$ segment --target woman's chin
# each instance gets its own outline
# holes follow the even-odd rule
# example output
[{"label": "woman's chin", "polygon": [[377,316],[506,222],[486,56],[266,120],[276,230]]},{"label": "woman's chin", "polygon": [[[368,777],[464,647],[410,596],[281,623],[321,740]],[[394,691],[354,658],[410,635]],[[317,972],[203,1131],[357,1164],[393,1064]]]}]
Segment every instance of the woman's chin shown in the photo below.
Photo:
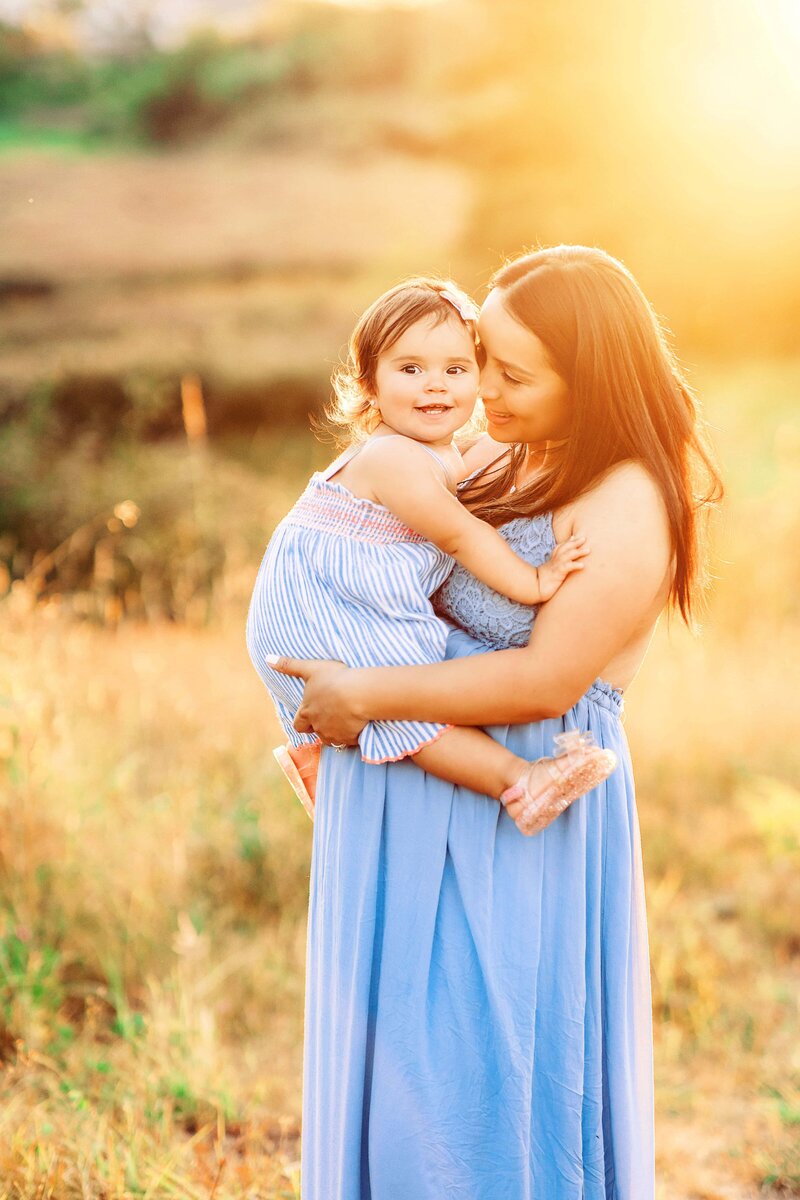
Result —
[{"label": "woman's chin", "polygon": [[496,423],[487,417],[487,432],[494,442],[507,443],[514,442],[518,439],[515,437],[509,422],[504,422]]}]

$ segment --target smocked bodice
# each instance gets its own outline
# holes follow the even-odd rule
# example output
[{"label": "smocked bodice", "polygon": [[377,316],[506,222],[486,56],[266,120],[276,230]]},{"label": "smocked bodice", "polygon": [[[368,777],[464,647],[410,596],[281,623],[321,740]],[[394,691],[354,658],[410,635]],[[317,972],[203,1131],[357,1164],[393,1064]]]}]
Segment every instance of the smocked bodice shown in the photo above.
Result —
[{"label": "smocked bodice", "polygon": [[[432,598],[437,614],[463,629],[473,637],[495,649],[525,646],[529,640],[537,609],[514,602],[490,588],[457,563],[449,577]],[[549,558],[556,544],[550,513],[533,517],[516,518],[499,527],[499,532],[515,552],[534,566],[540,566]]]}]

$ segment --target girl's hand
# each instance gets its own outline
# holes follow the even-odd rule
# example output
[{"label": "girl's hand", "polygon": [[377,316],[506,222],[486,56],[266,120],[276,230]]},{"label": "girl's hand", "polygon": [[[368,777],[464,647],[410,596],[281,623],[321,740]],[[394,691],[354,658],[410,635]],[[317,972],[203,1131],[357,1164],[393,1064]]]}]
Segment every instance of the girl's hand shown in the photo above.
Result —
[{"label": "girl's hand", "polygon": [[271,656],[267,660],[272,668],[287,675],[303,679],[305,683],[303,700],[294,722],[294,727],[300,732],[316,732],[327,745],[355,745],[361,730],[367,722],[354,708],[350,681],[351,669],[338,660],[303,660],[285,657],[275,658]]},{"label": "girl's hand", "polygon": [[586,544],[587,539],[584,535],[576,534],[565,541],[557,544],[549,560],[538,568],[538,576],[541,595],[541,602],[545,602],[553,596],[570,573],[584,569],[583,559],[589,554],[589,548]]}]

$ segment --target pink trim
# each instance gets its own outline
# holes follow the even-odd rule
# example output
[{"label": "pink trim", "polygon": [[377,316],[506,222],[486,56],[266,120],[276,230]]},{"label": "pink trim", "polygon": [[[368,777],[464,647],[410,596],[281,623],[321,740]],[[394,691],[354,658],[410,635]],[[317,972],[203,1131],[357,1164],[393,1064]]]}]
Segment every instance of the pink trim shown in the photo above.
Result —
[{"label": "pink trim", "polygon": [[285,519],[284,523],[331,534],[338,534],[357,540],[374,544],[401,543],[424,543],[426,539],[408,527],[388,509],[371,501],[353,495],[340,485],[328,481],[318,476],[314,476],[303,494]]},{"label": "pink trim", "polygon": [[433,744],[445,733],[455,727],[452,725],[446,725],[429,739],[419,745],[415,748],[398,755],[385,757],[377,760],[368,758],[362,754],[362,761],[371,765],[382,765],[387,763],[401,761],[408,757],[412,757],[424,748]]}]

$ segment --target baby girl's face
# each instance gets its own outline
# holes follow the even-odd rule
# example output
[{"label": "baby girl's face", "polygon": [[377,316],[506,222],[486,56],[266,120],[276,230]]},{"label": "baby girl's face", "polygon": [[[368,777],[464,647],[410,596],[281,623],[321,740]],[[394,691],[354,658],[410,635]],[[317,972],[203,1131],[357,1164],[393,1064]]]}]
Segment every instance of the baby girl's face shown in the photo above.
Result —
[{"label": "baby girl's face", "polygon": [[431,317],[415,323],[391,346],[379,356],[376,372],[376,401],[384,423],[396,432],[433,446],[448,446],[455,432],[470,419],[477,397],[479,372],[472,335],[460,319],[455,315],[435,325]]}]

